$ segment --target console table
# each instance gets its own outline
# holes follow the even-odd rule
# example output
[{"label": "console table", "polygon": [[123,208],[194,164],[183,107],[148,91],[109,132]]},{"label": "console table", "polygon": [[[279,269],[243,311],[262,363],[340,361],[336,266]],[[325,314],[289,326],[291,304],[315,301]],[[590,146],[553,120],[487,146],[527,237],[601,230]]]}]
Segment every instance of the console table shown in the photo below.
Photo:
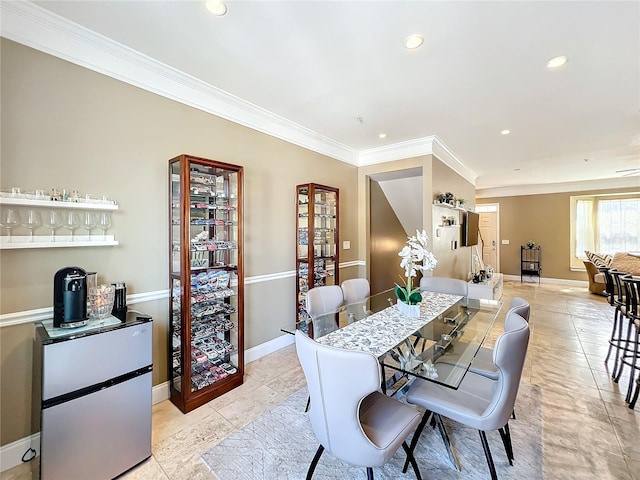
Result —
[{"label": "console table", "polygon": [[468,281],[468,297],[478,299],[498,300],[501,298],[503,290],[503,275],[500,273],[494,273],[491,278],[479,283],[475,283],[472,281]]}]

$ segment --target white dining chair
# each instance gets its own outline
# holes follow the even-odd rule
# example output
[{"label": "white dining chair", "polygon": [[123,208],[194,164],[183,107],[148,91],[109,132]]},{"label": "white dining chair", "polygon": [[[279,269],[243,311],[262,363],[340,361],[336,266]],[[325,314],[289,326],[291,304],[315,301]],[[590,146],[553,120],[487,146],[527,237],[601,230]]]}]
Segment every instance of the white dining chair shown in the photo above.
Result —
[{"label": "white dining chair", "polygon": [[365,278],[354,278],[342,282],[341,287],[343,292],[344,302],[348,311],[349,316],[352,321],[360,320],[373,313],[367,309],[366,300],[370,295],[370,286],[369,281]]},{"label": "white dining chair", "polygon": [[421,291],[429,291],[439,293],[443,293],[455,295],[468,296],[468,284],[466,281],[459,279],[446,277],[428,276],[423,276],[420,282],[420,287]]},{"label": "white dining chair", "polygon": [[415,408],[379,392],[382,379],[380,364],[375,356],[367,352],[341,349],[319,344],[298,330],[295,335],[296,349],[305,377],[311,399],[309,414],[312,429],[320,445],[309,467],[306,478],[310,480],[322,454],[326,450],[339,459],[350,464],[365,467],[368,479],[373,480],[373,467],[380,467],[387,463],[401,446],[407,453],[407,461],[411,463],[417,479],[421,480],[419,468],[406,442],[407,437],[413,433],[420,420],[420,412]]},{"label": "white dining chair", "polygon": [[[493,349],[486,347],[481,347],[476,354],[469,368],[469,371],[481,375],[497,381],[498,375],[498,368],[493,362]],[[530,305],[528,301],[521,297],[514,297],[510,302],[508,311],[505,317],[505,322],[511,313],[516,313],[529,322],[530,314]]]},{"label": "white dining chair", "polygon": [[331,332],[337,328],[335,313],[343,303],[343,292],[340,286],[336,285],[330,285],[315,287],[309,290],[305,297],[305,304],[306,310],[310,317],[312,326],[313,337],[318,338]]},{"label": "white dining chair", "polygon": [[[520,382],[530,335],[528,322],[514,311],[509,313],[505,322],[505,332],[497,339],[493,354],[493,362],[498,368],[498,380],[492,380],[484,376],[467,372],[457,391],[436,383],[423,380],[416,380],[407,393],[407,402],[424,408],[425,412],[421,422],[412,440],[410,449],[413,453],[423,428],[431,416],[443,416],[479,431],[480,436],[492,480],[497,480],[497,475],[485,431],[499,430],[509,462],[512,466],[514,458],[508,422],[514,407]],[[405,462],[404,472],[408,467]]]}]

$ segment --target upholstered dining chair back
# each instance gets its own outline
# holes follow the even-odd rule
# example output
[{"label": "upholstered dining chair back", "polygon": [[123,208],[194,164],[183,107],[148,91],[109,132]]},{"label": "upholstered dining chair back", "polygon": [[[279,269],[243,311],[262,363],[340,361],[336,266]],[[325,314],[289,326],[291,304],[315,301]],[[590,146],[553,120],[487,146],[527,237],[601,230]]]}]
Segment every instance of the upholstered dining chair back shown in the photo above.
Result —
[{"label": "upholstered dining chair back", "polygon": [[[311,400],[309,414],[312,429],[321,445],[336,457],[351,464],[367,467],[378,467],[387,462],[417,425],[420,417],[417,411],[402,403],[378,392],[382,379],[380,366],[376,357],[368,352],[340,349],[320,344],[309,338],[298,330],[295,337],[297,354],[305,376]],[[361,422],[361,417],[366,417],[370,410],[378,410],[386,421],[390,421],[387,438],[382,445],[376,442],[376,422],[372,422],[368,425]],[[389,408],[378,409],[380,402]]]},{"label": "upholstered dining chair back", "polygon": [[[498,368],[493,361],[494,350],[487,347],[481,347],[478,351],[469,368],[470,372],[487,377],[493,380],[498,380]],[[530,316],[530,307],[529,303],[526,299],[519,297],[514,297],[510,302],[508,311],[505,317],[505,332],[507,328],[506,321],[514,314],[520,315],[528,323]]]},{"label": "upholstered dining chair back", "polygon": [[352,279],[346,280],[340,285],[343,291],[344,300],[349,314],[350,321],[356,321],[364,318],[371,314],[367,307],[365,299],[370,296],[370,286],[369,281],[365,278],[356,278]]},{"label": "upholstered dining chair back", "polygon": [[480,419],[479,425],[474,427],[480,430],[492,430],[501,428],[507,423],[513,411],[523,370],[530,334],[529,326],[526,320],[514,311],[510,311],[505,320],[505,332],[499,336],[493,350],[493,361],[499,370],[498,379],[495,385],[494,395],[491,402]]},{"label": "upholstered dining chair back", "polygon": [[336,311],[343,303],[343,293],[341,287],[337,285],[331,285],[327,286],[321,286],[310,289],[307,293],[305,298],[306,308],[307,311],[312,318],[332,312]]},{"label": "upholstered dining chair back", "polygon": [[445,293],[455,295],[461,295],[466,297],[468,294],[468,285],[466,281],[459,279],[445,277],[425,276],[420,280],[420,289],[423,291],[429,291],[439,293]]},{"label": "upholstered dining chair back", "polygon": [[521,297],[513,297],[509,305],[509,311],[513,311],[525,319],[525,321],[529,322],[530,316],[530,306],[529,302],[525,299]]},{"label": "upholstered dining chair back", "polygon": [[362,301],[370,295],[370,286],[369,281],[365,278],[355,278],[353,279],[345,280],[341,285],[345,304],[350,304],[360,302]]},{"label": "upholstered dining chair back", "polygon": [[314,338],[318,338],[331,332],[337,328],[335,313],[343,303],[343,295],[341,287],[337,285],[324,286],[314,287],[308,291],[305,297],[306,311],[310,315],[313,326],[313,334]]}]

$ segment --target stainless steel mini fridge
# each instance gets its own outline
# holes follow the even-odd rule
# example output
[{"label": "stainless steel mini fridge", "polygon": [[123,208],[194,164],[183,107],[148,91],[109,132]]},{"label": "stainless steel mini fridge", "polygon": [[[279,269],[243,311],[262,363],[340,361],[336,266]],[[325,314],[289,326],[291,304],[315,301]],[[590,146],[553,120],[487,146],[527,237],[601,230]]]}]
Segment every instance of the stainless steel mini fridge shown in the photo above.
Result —
[{"label": "stainless steel mini fridge", "polygon": [[34,369],[41,368],[37,381],[41,389],[41,394],[34,392],[34,409],[38,410],[40,421],[40,479],[110,479],[119,475],[147,458],[151,455],[152,359],[152,317],[130,310],[124,323],[114,317],[99,321],[92,321],[87,326],[65,331],[43,322],[36,326]]}]

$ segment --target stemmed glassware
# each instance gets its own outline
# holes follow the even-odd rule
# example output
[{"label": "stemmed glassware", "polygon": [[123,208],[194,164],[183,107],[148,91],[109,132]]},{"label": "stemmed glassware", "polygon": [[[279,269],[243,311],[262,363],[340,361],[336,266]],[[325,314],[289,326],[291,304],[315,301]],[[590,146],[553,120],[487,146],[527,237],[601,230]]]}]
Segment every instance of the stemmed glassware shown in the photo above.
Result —
[{"label": "stemmed glassware", "polygon": [[39,212],[33,209],[29,209],[23,212],[22,221],[22,225],[30,231],[29,237],[30,237],[29,241],[33,243],[33,231],[42,224],[42,221]]},{"label": "stemmed glassware", "polygon": [[71,241],[74,241],[74,233],[76,229],[78,229],[81,223],[80,220],[80,216],[78,212],[72,211],[66,212],[64,225],[71,231]]},{"label": "stemmed glassware", "polygon": [[103,230],[103,240],[106,239],[106,232],[111,225],[111,218],[110,213],[106,212],[102,212],[99,216],[97,224],[97,227]]},{"label": "stemmed glassware", "polygon": [[90,240],[91,233],[92,229],[96,227],[97,223],[96,215],[92,212],[84,212],[82,220],[83,227],[85,228],[87,232],[88,238]]},{"label": "stemmed glassware", "polygon": [[8,241],[11,242],[11,231],[14,227],[18,225],[19,221],[18,214],[16,210],[11,208],[6,208],[8,209],[3,210],[2,214],[1,225],[7,229],[8,233]]},{"label": "stemmed glassware", "polygon": [[62,216],[60,212],[56,210],[50,210],[45,213],[44,225],[51,230],[51,242],[55,242],[55,231],[62,226]]}]

